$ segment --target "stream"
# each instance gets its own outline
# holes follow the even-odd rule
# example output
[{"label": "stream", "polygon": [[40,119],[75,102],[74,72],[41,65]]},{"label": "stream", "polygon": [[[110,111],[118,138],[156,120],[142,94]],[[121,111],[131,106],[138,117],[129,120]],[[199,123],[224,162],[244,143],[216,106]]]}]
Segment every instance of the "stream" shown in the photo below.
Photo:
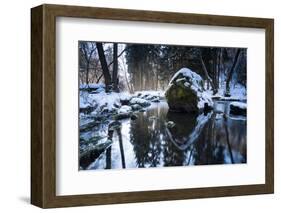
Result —
[{"label": "stream", "polygon": [[167,103],[163,100],[158,103],[153,103],[143,112],[136,112],[137,119],[133,120],[131,118],[120,120],[118,128],[109,128],[108,121],[101,122],[97,128],[83,134],[95,135],[98,141],[106,142],[111,141],[104,150],[98,151],[95,147],[85,155],[80,156],[80,169],[86,170],[105,169],[140,168],[178,166],[201,165],[226,164],[233,164],[246,163],[247,159],[246,138],[246,116],[229,116],[229,101],[215,101],[214,106],[214,110],[208,113],[203,113],[198,115],[190,113],[175,113],[169,112]]}]

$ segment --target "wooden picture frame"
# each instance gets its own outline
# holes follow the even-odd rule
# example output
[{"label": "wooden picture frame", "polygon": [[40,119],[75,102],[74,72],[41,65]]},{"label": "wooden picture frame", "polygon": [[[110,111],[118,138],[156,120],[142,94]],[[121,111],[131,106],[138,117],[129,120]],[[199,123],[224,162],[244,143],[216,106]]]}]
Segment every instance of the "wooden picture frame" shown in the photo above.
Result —
[{"label": "wooden picture frame", "polygon": [[[274,187],[274,74],[274,19],[239,17],[162,12],[119,9],[99,8],[45,4],[31,9],[31,126],[31,204],[44,208],[75,206],[107,204],[140,202],[172,200],[196,198],[261,194],[274,193]],[[266,129],[265,164],[265,184],[200,188],[184,189],[159,190],[155,191],[140,191],[116,193],[112,193],[60,196],[56,196],[56,66],[56,17],[88,18],[118,20],[185,24],[238,27],[256,28],[265,29],[266,39],[266,59],[266,116],[265,123]]]}]

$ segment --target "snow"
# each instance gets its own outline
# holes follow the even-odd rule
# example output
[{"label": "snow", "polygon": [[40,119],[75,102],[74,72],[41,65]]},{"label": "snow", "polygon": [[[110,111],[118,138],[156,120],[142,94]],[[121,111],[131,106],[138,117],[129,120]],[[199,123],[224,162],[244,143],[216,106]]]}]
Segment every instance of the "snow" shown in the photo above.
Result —
[{"label": "snow", "polygon": [[120,101],[128,101],[128,103],[131,98],[131,95],[128,93],[122,93],[122,96],[120,97]]},{"label": "snow", "polygon": [[[80,88],[81,88],[79,97],[80,101],[80,109],[92,107],[93,111],[88,115],[84,115],[81,111],[80,115],[80,119],[87,120],[87,116],[96,116],[100,114],[109,114],[113,113],[124,114],[132,112],[133,108],[136,110],[146,107],[150,106],[152,102],[159,102],[160,96],[164,96],[162,91],[139,91],[132,95],[127,92],[122,92],[118,93],[114,92],[106,93],[104,88],[104,84],[91,84],[86,86],[81,84]],[[83,90],[83,88],[95,88],[95,94],[88,90]]]},{"label": "snow", "polygon": [[130,104],[134,105],[132,104],[138,104],[142,106],[149,106],[150,104],[150,102],[144,99],[135,97],[130,100]]},{"label": "snow", "polygon": [[99,92],[97,93],[92,94],[86,91],[80,91],[80,108],[83,108],[93,106],[97,106],[97,110],[100,110],[106,106],[106,108],[110,111],[116,109],[116,106],[121,105],[120,102],[121,99],[126,99],[131,96],[130,95],[130,94],[126,92],[117,93],[115,92],[107,93],[103,90],[101,88],[102,83],[98,85],[91,85],[93,89],[94,88],[98,88]]},{"label": "snow", "polygon": [[231,86],[230,91],[231,97],[233,97],[233,99],[241,100],[245,100],[247,99],[247,95],[246,88],[240,84],[236,84],[235,86],[233,85]]},{"label": "snow", "polygon": [[98,84],[96,83],[94,84],[80,84],[80,89],[84,89],[88,88],[93,89],[100,91],[104,91],[105,89],[105,85],[102,83],[98,83]]},{"label": "snow", "polygon": [[234,100],[243,101],[247,100],[247,93],[246,89],[243,85],[239,84],[234,84],[236,85],[231,85],[230,90],[230,97],[225,97],[224,95],[225,91],[224,87],[218,89],[218,92],[214,95],[213,96],[213,91],[211,89],[207,90],[207,94],[208,93],[214,98],[222,100]]},{"label": "snow", "polygon": [[198,99],[197,107],[200,109],[204,109],[205,102],[206,103],[207,103],[209,107],[213,107],[214,104],[211,97],[207,92],[203,91],[204,92],[197,92],[197,96],[199,100]]},{"label": "snow", "polygon": [[[192,82],[192,86],[193,85],[198,88],[202,87],[200,85],[200,84],[202,81],[202,79],[200,75],[194,72],[188,68],[181,68],[180,70],[176,72],[170,81],[169,85],[173,83],[175,79],[177,79],[180,74],[184,76],[185,77],[189,78]],[[178,80],[180,80],[179,78]]]},{"label": "snow", "polygon": [[156,96],[160,98],[161,98],[165,97],[164,92],[166,91],[160,90],[156,90],[158,91],[152,90],[144,90],[142,91],[136,91],[134,92],[134,96],[138,96],[139,94],[139,97],[143,97],[147,95],[148,97],[148,95],[156,97],[154,96]]},{"label": "snow", "polygon": [[231,102],[230,105],[231,106],[239,108],[244,110],[247,109],[247,104],[242,102]]},{"label": "snow", "polygon": [[127,105],[125,105],[121,106],[121,107],[118,111],[118,113],[130,113],[132,111],[132,107],[131,107]]},{"label": "snow", "polygon": [[85,108],[89,107],[94,106],[94,102],[93,102],[87,99],[89,98],[85,97],[85,94],[81,94],[80,92],[80,108]]}]

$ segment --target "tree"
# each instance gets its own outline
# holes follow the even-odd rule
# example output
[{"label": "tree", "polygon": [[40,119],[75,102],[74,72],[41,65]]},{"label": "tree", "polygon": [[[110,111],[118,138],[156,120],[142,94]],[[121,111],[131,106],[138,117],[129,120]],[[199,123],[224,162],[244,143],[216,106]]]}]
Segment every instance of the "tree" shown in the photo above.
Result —
[{"label": "tree", "polygon": [[232,65],[227,77],[226,82],[225,96],[228,97],[232,96],[230,94],[230,84],[235,68],[238,62],[239,54],[240,56],[241,49],[238,49],[236,52],[233,63],[232,64]]},{"label": "tree", "polygon": [[[127,49],[128,48],[124,48],[117,56],[117,62],[118,64],[118,59],[121,55],[122,57],[122,55]],[[96,83],[100,83],[99,82],[102,78],[103,77],[103,73],[98,77],[96,79]],[[113,59],[108,65],[108,70],[112,64],[113,66],[113,61],[114,63]],[[117,72],[117,78],[118,76],[118,70]],[[117,49],[118,51],[118,46]],[[117,83],[118,85],[118,80]],[[118,68],[118,65],[117,66]]]},{"label": "tree", "polygon": [[117,92],[119,91],[118,86],[118,45],[119,44],[115,43],[113,45],[113,70],[112,74],[113,86],[113,90]]},{"label": "tree", "polygon": [[201,60],[203,70],[206,78],[207,80],[210,84],[213,90],[213,94],[216,94],[217,93],[217,89],[214,83],[212,78],[209,76],[208,71],[205,64],[204,59],[203,61],[201,50],[199,55],[200,59],[200,62]]},{"label": "tree", "polygon": [[92,58],[92,56],[95,50],[94,46],[94,42],[81,42],[80,45],[80,54],[82,58],[83,58],[85,62],[86,78],[86,83],[88,86],[89,82],[89,77],[90,65]]},{"label": "tree", "polygon": [[134,44],[128,44],[126,47],[126,59],[128,67],[128,71],[132,77],[132,79],[135,89],[138,90],[150,89],[157,90],[158,88],[159,73],[161,65],[160,64],[161,46],[159,45],[154,45]]},{"label": "tree", "polygon": [[98,42],[96,42],[96,45],[100,61],[103,73],[106,89],[107,92],[110,91],[112,82],[110,74],[107,63],[104,52],[103,45],[102,43]]}]

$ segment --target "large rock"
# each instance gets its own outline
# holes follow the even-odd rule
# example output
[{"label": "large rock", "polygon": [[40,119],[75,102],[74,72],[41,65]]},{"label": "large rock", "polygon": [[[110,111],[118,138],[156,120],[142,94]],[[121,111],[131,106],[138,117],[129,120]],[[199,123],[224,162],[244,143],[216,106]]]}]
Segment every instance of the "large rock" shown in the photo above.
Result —
[{"label": "large rock", "polygon": [[198,112],[207,111],[213,107],[213,102],[210,95],[204,91],[203,85],[203,81],[201,76],[187,68],[182,68],[175,74],[171,80],[165,93],[166,98],[171,111],[180,112]]}]

